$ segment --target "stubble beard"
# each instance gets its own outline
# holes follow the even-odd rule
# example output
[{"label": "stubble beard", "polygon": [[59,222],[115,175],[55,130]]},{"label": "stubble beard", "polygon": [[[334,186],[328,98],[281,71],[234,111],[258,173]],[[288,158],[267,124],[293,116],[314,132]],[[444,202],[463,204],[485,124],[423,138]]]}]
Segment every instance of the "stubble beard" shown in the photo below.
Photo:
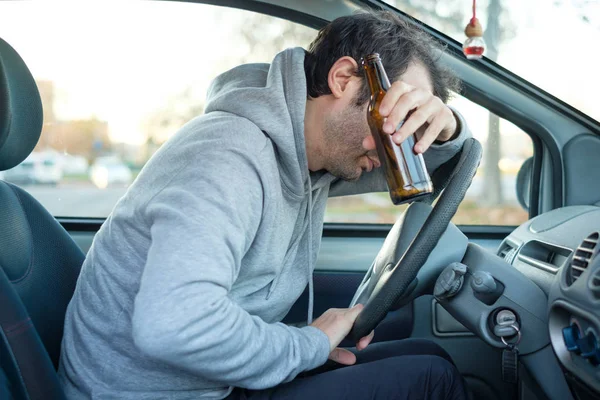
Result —
[{"label": "stubble beard", "polygon": [[331,116],[325,120],[324,131],[324,155],[327,162],[325,168],[328,172],[340,179],[347,181],[355,181],[359,179],[362,174],[362,168],[359,163],[361,158],[367,155],[367,151],[362,147],[362,142],[368,129],[368,125],[366,125],[366,115],[363,115],[363,109],[356,106],[350,106],[336,115]]}]

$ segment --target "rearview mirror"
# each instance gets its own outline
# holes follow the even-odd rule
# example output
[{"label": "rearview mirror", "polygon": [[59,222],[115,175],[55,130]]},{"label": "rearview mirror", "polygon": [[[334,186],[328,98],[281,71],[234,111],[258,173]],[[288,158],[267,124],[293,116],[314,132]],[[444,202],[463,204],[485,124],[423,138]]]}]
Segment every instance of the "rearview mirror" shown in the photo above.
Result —
[{"label": "rearview mirror", "polygon": [[531,186],[533,167],[533,157],[530,157],[523,163],[517,175],[516,182],[516,190],[517,198],[519,203],[525,210],[529,211],[530,205],[530,198]]}]

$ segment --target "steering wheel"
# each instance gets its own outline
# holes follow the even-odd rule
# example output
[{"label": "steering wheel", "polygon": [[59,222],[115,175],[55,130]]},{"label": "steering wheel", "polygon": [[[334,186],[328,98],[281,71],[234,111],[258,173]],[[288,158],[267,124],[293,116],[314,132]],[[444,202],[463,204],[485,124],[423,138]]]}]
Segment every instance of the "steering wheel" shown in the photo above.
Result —
[{"label": "steering wheel", "polygon": [[433,208],[426,204],[413,203],[402,218],[398,220],[386,238],[383,246],[356,292],[350,306],[361,303],[364,307],[355,322],[349,336],[355,341],[369,334],[385,317],[389,311],[409,302],[417,295],[414,290],[417,285],[416,277],[448,227],[451,219],[455,214],[469,187],[480,163],[482,152],[482,146],[477,140],[470,138],[465,141],[460,152],[432,174],[435,191],[429,199],[430,203],[441,193],[438,201]]}]

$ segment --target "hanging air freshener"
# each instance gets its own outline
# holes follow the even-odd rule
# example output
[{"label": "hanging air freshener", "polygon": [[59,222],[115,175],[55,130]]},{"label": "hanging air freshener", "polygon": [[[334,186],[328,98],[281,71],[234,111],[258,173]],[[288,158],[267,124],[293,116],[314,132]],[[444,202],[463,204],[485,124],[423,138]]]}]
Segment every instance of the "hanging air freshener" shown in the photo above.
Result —
[{"label": "hanging air freshener", "polygon": [[473,0],[473,16],[465,29],[465,32],[467,39],[463,45],[463,51],[468,60],[479,59],[482,57],[485,50],[485,42],[483,38],[483,30],[481,25],[476,17],[476,0]]}]

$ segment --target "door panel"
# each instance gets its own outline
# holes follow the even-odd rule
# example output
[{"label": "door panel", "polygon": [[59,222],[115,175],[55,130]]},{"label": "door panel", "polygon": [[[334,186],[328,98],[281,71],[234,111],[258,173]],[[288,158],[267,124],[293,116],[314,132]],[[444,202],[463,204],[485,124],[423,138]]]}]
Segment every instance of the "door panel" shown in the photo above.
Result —
[{"label": "door panel", "polygon": [[357,237],[323,237],[315,270],[322,272],[328,271],[345,272],[361,272],[361,276],[368,270],[377,254],[382,246],[385,238]]},{"label": "door panel", "polygon": [[91,246],[96,232],[74,231],[69,232],[72,238],[86,255],[88,251]]},{"label": "door panel", "polygon": [[[328,308],[347,308],[362,279],[364,274],[354,272],[344,273],[327,271],[316,271],[314,275],[314,308],[313,317],[321,316]],[[382,341],[397,340],[410,337],[413,324],[413,308],[411,304],[396,311],[390,312],[386,318],[377,328],[373,342]],[[307,320],[308,298],[308,289],[301,295],[283,321],[285,323],[300,326],[305,325]],[[351,348],[355,344],[346,340],[339,345]]]},{"label": "door panel", "polygon": [[[385,237],[323,237],[315,271],[322,272],[330,271],[339,272],[366,272],[369,268],[383,244]],[[470,241],[479,245],[490,251],[495,253],[502,240],[509,233],[487,237],[480,233],[476,234],[470,234],[467,230],[466,234]]]},{"label": "door panel", "polygon": [[[318,316],[322,314],[329,308],[347,308],[355,292],[363,278],[364,273],[356,272],[330,272],[316,271],[313,279],[314,295],[314,310],[313,315]],[[308,297],[308,289],[307,288],[296,302],[286,317],[283,322],[296,325],[302,325],[306,323],[307,319]]]}]

